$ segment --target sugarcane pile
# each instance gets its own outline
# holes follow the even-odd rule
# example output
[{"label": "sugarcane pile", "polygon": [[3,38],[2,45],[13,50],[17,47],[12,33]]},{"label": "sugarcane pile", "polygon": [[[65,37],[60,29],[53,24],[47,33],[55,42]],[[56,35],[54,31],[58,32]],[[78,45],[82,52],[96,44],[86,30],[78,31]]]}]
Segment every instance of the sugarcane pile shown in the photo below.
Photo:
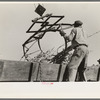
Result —
[{"label": "sugarcane pile", "polygon": [[69,60],[70,61],[72,54],[73,51],[71,51],[67,53],[66,54],[66,50],[63,49],[61,52],[54,54],[56,53],[52,50],[54,49],[50,50],[49,50],[45,52],[41,52],[36,56],[32,59],[30,60],[33,62],[42,62],[56,64],[68,64]]}]

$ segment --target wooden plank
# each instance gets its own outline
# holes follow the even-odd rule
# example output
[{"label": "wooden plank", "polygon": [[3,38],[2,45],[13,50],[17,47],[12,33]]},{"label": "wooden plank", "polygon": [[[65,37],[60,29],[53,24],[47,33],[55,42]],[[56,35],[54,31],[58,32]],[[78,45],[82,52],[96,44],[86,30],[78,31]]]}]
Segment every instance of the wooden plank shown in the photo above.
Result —
[{"label": "wooden plank", "polygon": [[97,81],[100,81],[100,66],[98,70]]},{"label": "wooden plank", "polygon": [[65,71],[66,65],[64,64],[61,65],[61,70],[59,80],[59,82],[62,82],[63,80],[63,76]]},{"label": "wooden plank", "polygon": [[33,66],[32,71],[31,81],[36,82],[38,77],[38,71],[39,63],[35,62],[33,62]]},{"label": "wooden plank", "polygon": [[95,67],[97,66],[93,67],[88,67],[85,72],[87,82],[88,81],[97,81],[98,73],[99,71],[99,67]]},{"label": "wooden plank", "polygon": [[29,62],[15,61],[4,61],[3,71],[1,77],[0,76],[0,81],[28,81],[29,79],[30,67],[31,63]]},{"label": "wooden plank", "polygon": [[1,77],[3,70],[4,62],[2,61],[0,61],[0,77]]},{"label": "wooden plank", "polygon": [[44,63],[40,63],[39,67],[38,68],[38,72],[39,70],[37,81],[42,81],[51,82],[58,81],[58,76],[60,65],[58,64],[50,64]]}]

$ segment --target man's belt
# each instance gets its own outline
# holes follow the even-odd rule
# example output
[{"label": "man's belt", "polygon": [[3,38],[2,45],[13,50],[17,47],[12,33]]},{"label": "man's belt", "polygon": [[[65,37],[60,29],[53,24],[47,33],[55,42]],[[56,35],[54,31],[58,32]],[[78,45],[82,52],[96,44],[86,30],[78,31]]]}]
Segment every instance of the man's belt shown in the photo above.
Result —
[{"label": "man's belt", "polygon": [[88,45],[84,44],[79,44],[75,46],[74,49],[80,46],[84,46],[88,47]]}]

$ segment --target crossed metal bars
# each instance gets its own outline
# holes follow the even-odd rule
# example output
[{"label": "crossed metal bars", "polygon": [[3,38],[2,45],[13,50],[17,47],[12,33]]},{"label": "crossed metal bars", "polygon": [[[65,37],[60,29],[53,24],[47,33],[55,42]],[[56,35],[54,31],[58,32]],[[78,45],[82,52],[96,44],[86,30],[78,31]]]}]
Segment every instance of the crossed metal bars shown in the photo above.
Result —
[{"label": "crossed metal bars", "polygon": [[[38,42],[39,50],[40,48],[41,52],[43,52],[40,45],[40,39],[42,39],[46,32],[54,31],[53,32],[59,31],[60,25],[65,26],[66,25],[71,26],[67,28],[69,28],[73,26],[72,24],[68,24],[64,23],[60,24],[62,23],[57,23],[65,17],[63,16],[55,16],[51,14],[47,14],[38,18],[34,18],[36,19],[32,20],[32,24],[26,32],[27,33],[33,33],[33,35],[28,38],[24,43],[22,46],[23,46],[23,51],[24,55],[23,54],[22,59],[24,56],[27,61],[28,60],[27,57],[28,59],[28,54],[27,54],[30,48],[37,42]],[[33,28],[35,24],[41,24],[39,29],[37,30],[32,30],[32,28]],[[58,18],[56,21],[51,24],[49,23],[49,19],[51,19],[52,18]],[[29,47],[27,47],[27,44],[31,43],[32,42],[34,43]],[[42,18],[42,22],[41,20]]]}]

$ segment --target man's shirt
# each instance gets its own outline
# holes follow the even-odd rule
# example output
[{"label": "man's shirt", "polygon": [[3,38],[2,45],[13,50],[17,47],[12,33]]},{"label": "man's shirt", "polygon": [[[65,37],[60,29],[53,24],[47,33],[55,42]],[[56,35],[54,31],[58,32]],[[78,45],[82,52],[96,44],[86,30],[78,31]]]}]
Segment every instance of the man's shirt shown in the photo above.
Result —
[{"label": "man's shirt", "polygon": [[66,34],[63,36],[70,41],[72,41],[72,45],[84,44],[88,45],[87,42],[87,34],[85,33],[84,32],[82,28],[80,27],[76,27],[78,28],[73,28],[69,36],[66,36]]}]

